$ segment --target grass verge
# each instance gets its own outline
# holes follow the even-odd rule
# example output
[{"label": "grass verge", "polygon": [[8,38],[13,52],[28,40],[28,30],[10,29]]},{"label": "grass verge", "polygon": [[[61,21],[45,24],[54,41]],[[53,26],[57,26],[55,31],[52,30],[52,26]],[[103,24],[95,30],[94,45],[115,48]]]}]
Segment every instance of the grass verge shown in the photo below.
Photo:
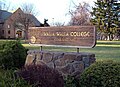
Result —
[{"label": "grass verge", "polygon": [[[80,52],[87,52],[94,53],[96,56],[97,61],[103,60],[107,60],[120,61],[120,41],[97,41],[96,47],[92,48],[82,48],[81,47]],[[54,51],[70,52],[77,52],[77,49],[75,48],[70,48],[56,47],[43,47],[43,50]],[[24,44],[22,45],[29,49],[40,49],[40,47],[38,46],[32,46],[28,44]]]}]

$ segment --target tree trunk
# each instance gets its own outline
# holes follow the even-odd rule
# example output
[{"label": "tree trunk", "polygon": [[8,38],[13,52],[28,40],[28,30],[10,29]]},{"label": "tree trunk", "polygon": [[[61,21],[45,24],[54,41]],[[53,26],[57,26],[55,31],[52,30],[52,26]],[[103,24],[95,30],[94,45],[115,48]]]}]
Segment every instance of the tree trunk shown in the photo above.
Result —
[{"label": "tree trunk", "polygon": [[26,27],[25,30],[25,41],[27,44],[28,36],[28,27]]}]

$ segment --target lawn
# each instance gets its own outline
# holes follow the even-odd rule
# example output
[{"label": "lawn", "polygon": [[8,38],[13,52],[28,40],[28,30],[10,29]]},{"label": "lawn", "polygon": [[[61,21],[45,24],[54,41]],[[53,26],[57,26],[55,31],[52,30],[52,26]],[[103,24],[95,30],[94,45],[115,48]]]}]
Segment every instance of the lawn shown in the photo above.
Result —
[{"label": "lawn", "polygon": [[[110,60],[119,61],[120,63],[120,41],[97,41],[96,47],[92,48],[82,48],[81,47],[80,52],[87,52],[94,53],[96,56],[97,61],[104,60]],[[78,50],[74,48],[69,48],[55,47],[43,47],[43,50],[53,51],[57,51],[70,52],[75,52]],[[28,44],[24,44],[22,45],[29,49],[40,49],[40,47],[36,46],[31,46]]]}]

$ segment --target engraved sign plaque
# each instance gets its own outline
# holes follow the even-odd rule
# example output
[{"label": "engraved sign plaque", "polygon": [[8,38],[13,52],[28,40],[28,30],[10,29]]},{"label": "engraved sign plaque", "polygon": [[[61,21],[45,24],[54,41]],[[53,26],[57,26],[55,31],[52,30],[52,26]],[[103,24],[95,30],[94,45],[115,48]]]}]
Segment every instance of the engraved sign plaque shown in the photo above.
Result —
[{"label": "engraved sign plaque", "polygon": [[46,46],[56,46],[61,47],[59,46],[64,47],[70,47],[85,48],[91,48],[95,46],[96,44],[96,33],[95,26],[64,26],[60,27],[30,27],[28,31],[28,37],[29,43],[33,45]]}]

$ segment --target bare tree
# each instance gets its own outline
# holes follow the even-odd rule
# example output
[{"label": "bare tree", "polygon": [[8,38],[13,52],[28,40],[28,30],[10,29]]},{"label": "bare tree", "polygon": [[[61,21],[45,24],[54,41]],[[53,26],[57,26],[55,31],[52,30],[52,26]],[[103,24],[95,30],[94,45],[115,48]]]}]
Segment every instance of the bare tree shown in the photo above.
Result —
[{"label": "bare tree", "polygon": [[91,17],[89,8],[90,8],[89,4],[85,2],[81,3],[79,3],[78,7],[75,3],[74,6],[75,4],[75,10],[69,10],[69,14],[71,15],[70,25],[90,25],[90,17]]},{"label": "bare tree", "polygon": [[26,41],[28,38],[28,28],[30,25],[31,22],[32,24],[32,20],[30,19],[30,15],[28,14],[24,14],[23,16],[19,16],[19,17],[15,22],[15,27],[17,27],[17,28],[22,30],[23,32],[24,30],[25,36],[26,37],[24,37]]},{"label": "bare tree", "polygon": [[[7,11],[11,9],[11,5],[9,1],[7,0],[3,0],[5,1],[0,1],[0,10],[6,10]],[[7,4],[6,5],[6,3],[7,3]]]},{"label": "bare tree", "polygon": [[54,25],[57,26],[64,26],[65,22],[63,23],[59,22],[55,22]]},{"label": "bare tree", "polygon": [[36,9],[35,5],[31,3],[23,3],[22,5],[21,3],[21,8],[23,12],[27,14],[31,14],[35,16],[39,13]]},{"label": "bare tree", "polygon": [[35,11],[35,7],[34,4],[28,3],[23,3],[21,6],[23,13],[23,15],[19,15],[19,17],[15,19],[17,19],[15,22],[15,27],[19,27],[19,30],[20,28],[23,32],[24,30],[25,35],[24,39],[27,40],[28,38],[28,29],[30,26],[34,26],[34,17],[35,19],[34,15],[37,15],[37,11]]},{"label": "bare tree", "polygon": [[14,27],[21,30],[22,31],[24,31],[24,36],[25,34],[24,39],[27,40],[28,38],[28,29],[31,25],[32,27],[32,23],[34,26],[33,21],[31,18],[33,16],[31,14],[27,14],[23,12],[24,13],[20,13],[15,19],[16,19],[14,23]]},{"label": "bare tree", "polygon": [[[1,19],[2,13],[4,11],[1,11],[2,10],[4,10],[8,11],[9,10],[11,5],[10,4],[10,3],[6,1],[6,0],[2,1],[0,1],[0,15],[0,19]],[[7,2],[7,4],[5,3]]]}]

